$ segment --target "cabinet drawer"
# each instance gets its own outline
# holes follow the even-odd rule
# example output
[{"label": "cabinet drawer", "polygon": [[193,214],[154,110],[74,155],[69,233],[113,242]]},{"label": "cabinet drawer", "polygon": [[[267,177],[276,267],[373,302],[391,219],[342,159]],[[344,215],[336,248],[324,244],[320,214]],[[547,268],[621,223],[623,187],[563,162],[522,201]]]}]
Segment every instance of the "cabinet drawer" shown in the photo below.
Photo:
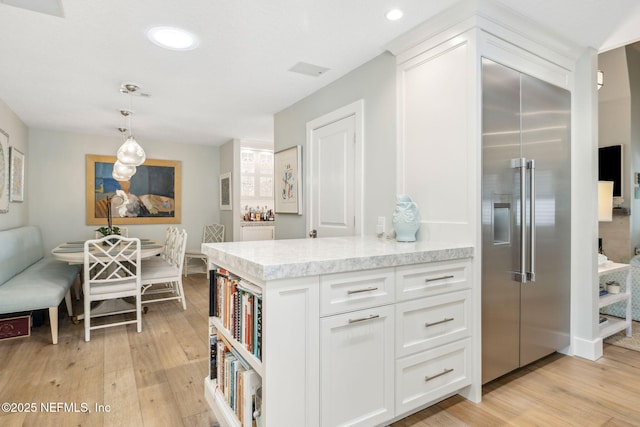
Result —
[{"label": "cabinet drawer", "polygon": [[396,356],[400,357],[452,342],[470,336],[469,326],[471,312],[470,291],[466,290],[396,304]]},{"label": "cabinet drawer", "polygon": [[398,267],[396,271],[397,297],[398,301],[411,300],[417,298],[465,289],[470,287],[470,261],[447,261],[445,262],[438,262],[415,266],[410,266]]},{"label": "cabinet drawer", "polygon": [[393,268],[382,269],[325,275],[320,277],[320,315],[324,316],[388,304],[394,303],[394,272]]},{"label": "cabinet drawer", "polygon": [[400,359],[396,363],[396,417],[426,404],[433,403],[456,391],[471,384],[470,373],[471,345],[469,339],[460,341]]}]

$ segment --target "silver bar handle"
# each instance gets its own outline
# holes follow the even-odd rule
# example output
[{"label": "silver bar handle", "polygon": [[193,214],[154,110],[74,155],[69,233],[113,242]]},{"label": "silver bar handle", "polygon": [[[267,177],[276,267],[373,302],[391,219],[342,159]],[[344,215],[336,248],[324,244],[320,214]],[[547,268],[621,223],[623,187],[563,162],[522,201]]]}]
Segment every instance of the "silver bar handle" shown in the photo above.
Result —
[{"label": "silver bar handle", "polygon": [[369,288],[353,290],[348,290],[347,293],[348,294],[350,295],[353,294],[365,292],[369,292],[374,291],[378,289],[377,287],[369,287]]},{"label": "silver bar handle", "polygon": [[452,275],[445,275],[447,276],[442,276],[434,278],[429,278],[425,279],[425,282],[429,282],[441,280],[453,278],[456,276]]},{"label": "silver bar handle", "polygon": [[535,248],[536,232],[535,209],[536,194],[535,177],[535,160],[530,160],[527,165],[530,176],[530,217],[529,240],[529,270],[527,273],[527,279],[530,281],[535,282]]},{"label": "silver bar handle", "polygon": [[432,376],[425,376],[425,382],[427,382],[454,371],[454,369],[452,368],[447,368],[449,369],[445,369],[440,373],[436,374]]},{"label": "silver bar handle", "polygon": [[378,318],[381,317],[378,315],[370,315],[370,316],[362,318],[354,319],[349,319],[348,322],[349,324],[366,321]]},{"label": "silver bar handle", "polygon": [[427,322],[425,323],[425,327],[429,327],[441,324],[452,321],[455,319],[453,318],[445,318],[442,320],[431,323]]},{"label": "silver bar handle", "polygon": [[520,168],[520,270],[515,272],[515,280],[521,283],[526,283],[527,278],[526,273],[526,218],[526,166],[527,166],[525,158],[517,158],[511,160],[511,168]]}]

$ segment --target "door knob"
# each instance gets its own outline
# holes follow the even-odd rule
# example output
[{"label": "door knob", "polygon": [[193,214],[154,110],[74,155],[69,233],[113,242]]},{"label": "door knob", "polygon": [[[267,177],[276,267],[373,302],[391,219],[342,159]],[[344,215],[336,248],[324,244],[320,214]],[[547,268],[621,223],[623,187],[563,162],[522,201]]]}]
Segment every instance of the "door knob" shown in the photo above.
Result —
[{"label": "door knob", "polygon": [[317,238],[317,230],[314,229],[309,232],[309,237],[313,238]]}]

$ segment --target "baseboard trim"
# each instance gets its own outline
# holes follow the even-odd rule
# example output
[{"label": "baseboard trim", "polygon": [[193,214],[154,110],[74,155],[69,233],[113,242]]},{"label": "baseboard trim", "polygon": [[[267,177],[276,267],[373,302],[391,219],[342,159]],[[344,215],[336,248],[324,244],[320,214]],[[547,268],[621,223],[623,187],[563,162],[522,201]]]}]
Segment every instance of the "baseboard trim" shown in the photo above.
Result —
[{"label": "baseboard trim", "polygon": [[581,357],[590,360],[594,361],[602,357],[603,353],[603,343],[602,338],[599,337],[594,340],[588,340],[576,337],[574,337],[573,344],[573,355]]}]

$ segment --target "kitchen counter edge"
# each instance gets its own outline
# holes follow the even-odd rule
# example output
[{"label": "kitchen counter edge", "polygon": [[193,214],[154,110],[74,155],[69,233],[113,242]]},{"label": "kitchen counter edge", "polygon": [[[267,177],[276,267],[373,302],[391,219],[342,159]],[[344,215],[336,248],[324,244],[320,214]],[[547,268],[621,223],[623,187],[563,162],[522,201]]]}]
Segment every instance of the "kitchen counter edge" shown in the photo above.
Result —
[{"label": "kitchen counter edge", "polygon": [[238,273],[243,272],[259,280],[265,281],[371,269],[468,258],[473,257],[474,251],[473,246],[465,244],[452,244],[444,242],[400,242],[390,239],[354,236],[353,237],[307,239],[291,239],[245,242],[202,243],[202,252],[210,258],[210,262]]}]

